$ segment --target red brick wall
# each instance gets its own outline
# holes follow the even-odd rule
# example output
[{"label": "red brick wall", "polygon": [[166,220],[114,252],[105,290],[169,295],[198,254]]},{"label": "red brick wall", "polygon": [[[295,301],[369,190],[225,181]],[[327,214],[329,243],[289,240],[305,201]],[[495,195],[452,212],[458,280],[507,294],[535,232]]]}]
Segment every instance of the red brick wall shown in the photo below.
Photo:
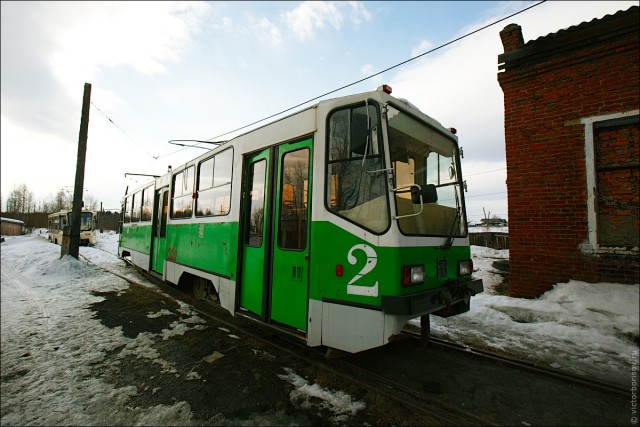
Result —
[{"label": "red brick wall", "polygon": [[[585,254],[579,247],[588,240],[588,221],[584,125],[579,122],[580,118],[637,110],[639,103],[639,55],[638,36],[637,32],[587,44],[575,50],[569,50],[555,39],[549,41],[553,46],[552,51],[533,59],[508,64],[505,72],[498,73],[498,80],[504,92],[505,128],[510,247],[510,292],[512,296],[535,298],[555,285],[573,279],[594,282],[638,283],[638,255],[601,255]],[[518,43],[513,41],[513,26],[508,26],[509,34],[502,34],[505,52]],[[539,43],[532,55],[539,55],[544,46]],[[635,148],[638,143],[636,126]]]}]

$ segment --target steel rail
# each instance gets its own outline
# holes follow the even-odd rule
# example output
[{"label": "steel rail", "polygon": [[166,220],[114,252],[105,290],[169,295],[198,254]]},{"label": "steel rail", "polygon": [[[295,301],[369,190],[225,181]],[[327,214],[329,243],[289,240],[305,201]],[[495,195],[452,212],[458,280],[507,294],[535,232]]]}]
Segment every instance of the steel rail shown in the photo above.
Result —
[{"label": "steel rail", "polygon": [[[114,271],[81,255],[89,263],[134,285],[143,287],[154,293],[168,295],[191,305],[196,312],[213,320],[276,348],[308,364],[329,372],[336,376],[365,389],[374,394],[381,395],[413,411],[438,420],[453,426],[467,425],[471,426],[498,425],[491,421],[447,404],[396,382],[337,358],[327,358],[324,352],[307,346],[299,336],[285,329],[266,324],[240,311],[233,317],[218,305],[200,300],[186,291],[170,285],[154,277],[125,259],[122,260],[161,289],[156,289],[146,286],[131,278]],[[277,334],[278,339],[267,338],[240,324],[239,319],[249,320],[254,329],[258,327],[261,331],[278,332],[285,332]],[[275,341],[285,340],[286,346]],[[212,310],[219,310],[221,315],[216,314]]]},{"label": "steel rail", "polygon": [[[430,337],[428,342],[442,347],[475,355],[475,356],[493,360],[529,371],[538,373],[595,389],[612,393],[624,396],[628,396],[629,390],[618,385],[575,374],[562,370],[553,368],[503,355],[486,350],[467,346],[437,338]],[[402,333],[411,335],[415,339],[420,339],[420,333],[405,329]]]}]

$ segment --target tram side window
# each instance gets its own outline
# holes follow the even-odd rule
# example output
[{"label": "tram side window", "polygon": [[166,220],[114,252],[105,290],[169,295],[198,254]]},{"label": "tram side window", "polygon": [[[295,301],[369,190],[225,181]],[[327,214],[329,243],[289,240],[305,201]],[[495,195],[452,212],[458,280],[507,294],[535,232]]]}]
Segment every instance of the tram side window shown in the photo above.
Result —
[{"label": "tram side window", "polygon": [[152,217],[152,201],[153,187],[149,187],[144,189],[142,193],[142,206],[141,221],[151,221]]},{"label": "tram side window", "polygon": [[377,106],[371,105],[367,106],[363,106],[335,111],[329,117],[328,127],[327,156],[326,207],[332,212],[376,233],[381,233],[389,227],[389,207],[385,176],[381,170],[385,168],[380,141],[379,119]]},{"label": "tram side window", "polygon": [[230,210],[231,186],[233,155],[232,149],[228,149],[205,161],[200,164],[198,175],[198,196],[196,200],[196,216],[212,216],[227,215]]},{"label": "tram side window", "polygon": [[125,202],[123,210],[124,213],[123,220],[124,223],[130,223],[131,221],[131,210],[130,212],[131,206],[131,196],[125,198]]},{"label": "tram side window", "polygon": [[175,174],[173,178],[173,192],[171,212],[171,218],[190,218],[192,215],[193,187],[194,166],[190,166],[182,171]]},{"label": "tram side window", "polygon": [[266,160],[261,160],[251,165],[249,181],[249,201],[248,212],[250,213],[247,219],[249,227],[247,227],[249,231],[246,236],[246,244],[253,247],[260,247],[262,242],[264,223],[265,193],[266,171]]},{"label": "tram side window", "polygon": [[281,188],[278,233],[278,242],[280,249],[301,250],[306,248],[307,234],[307,217],[309,166],[309,149],[305,149],[289,152],[283,158],[282,163]]},{"label": "tram side window", "polygon": [[133,222],[137,222],[140,220],[141,206],[141,192],[138,192],[133,195],[132,208],[131,221]]}]

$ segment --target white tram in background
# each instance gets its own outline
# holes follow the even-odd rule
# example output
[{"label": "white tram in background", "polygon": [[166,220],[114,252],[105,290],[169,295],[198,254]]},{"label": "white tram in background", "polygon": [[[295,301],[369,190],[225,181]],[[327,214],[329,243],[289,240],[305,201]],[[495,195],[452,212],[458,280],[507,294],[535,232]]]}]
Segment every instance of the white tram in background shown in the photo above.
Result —
[{"label": "white tram in background", "polygon": [[[62,244],[62,239],[63,231],[65,226],[70,226],[72,221],[72,210],[62,210],[48,215],[48,239],[55,244]],[[80,245],[87,246],[94,246],[96,242],[96,212],[88,210],[83,210],[81,213],[80,236]]]}]

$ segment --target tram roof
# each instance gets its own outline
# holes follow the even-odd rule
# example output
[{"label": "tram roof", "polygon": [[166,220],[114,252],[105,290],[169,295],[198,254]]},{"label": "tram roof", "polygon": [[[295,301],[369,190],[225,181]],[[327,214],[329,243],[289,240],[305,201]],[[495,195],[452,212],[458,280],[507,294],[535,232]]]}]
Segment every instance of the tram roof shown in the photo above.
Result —
[{"label": "tram roof", "polygon": [[[321,100],[314,104],[291,113],[235,136],[211,149],[172,169],[163,175],[133,189],[127,189],[125,197],[150,186],[154,182],[159,180],[168,182],[173,171],[179,171],[192,164],[213,154],[214,151],[223,151],[228,144],[234,142],[248,138],[268,128],[272,128],[281,122],[289,120],[297,116],[305,115],[306,112],[320,108],[330,110],[336,107],[363,102],[367,99],[372,99],[383,103],[388,102],[407,110],[429,124],[442,133],[447,134],[457,141],[457,137],[453,134],[438,121],[424,113],[416,106],[411,103],[406,99],[393,97],[389,85],[382,85],[375,90]],[[295,137],[304,135],[303,134],[293,136]],[[314,128],[311,132],[318,130]]]}]

